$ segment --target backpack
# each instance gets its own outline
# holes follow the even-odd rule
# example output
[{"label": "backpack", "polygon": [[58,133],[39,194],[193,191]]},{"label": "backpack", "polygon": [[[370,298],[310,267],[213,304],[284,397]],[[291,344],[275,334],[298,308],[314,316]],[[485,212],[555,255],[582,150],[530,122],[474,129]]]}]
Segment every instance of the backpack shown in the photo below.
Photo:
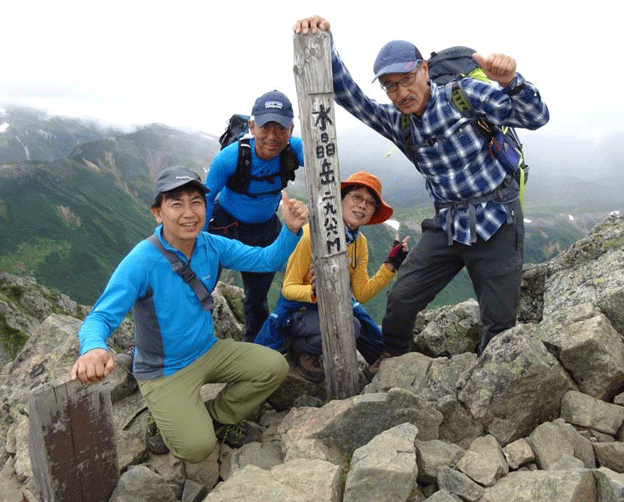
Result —
[{"label": "backpack", "polygon": [[[427,61],[430,79],[437,84],[445,87],[446,92],[453,106],[463,115],[471,119],[476,129],[488,142],[491,153],[514,178],[518,183],[520,190],[520,199],[523,204],[524,186],[528,177],[528,167],[525,163],[521,143],[514,129],[506,126],[499,127],[476,115],[472,106],[464,93],[460,83],[461,79],[466,76],[488,83],[490,82],[484,71],[471,56],[477,51],[468,47],[456,46],[432,53]],[[411,136],[405,131],[409,125],[409,119],[404,114],[401,118],[401,125],[406,143],[413,159],[414,148]],[[519,86],[514,92],[519,92],[523,87]]]},{"label": "backpack", "polygon": [[219,141],[221,150],[233,142],[238,140],[250,131],[248,123],[250,116],[241,114],[234,114],[228,121],[225,132],[220,136]]},{"label": "backpack", "polygon": [[[295,171],[299,166],[299,159],[289,143],[280,154],[280,169],[278,173],[264,176],[251,176],[251,152],[248,122],[251,116],[239,114],[234,114],[229,120],[225,131],[219,139],[221,150],[235,141],[239,141],[238,157],[236,169],[233,175],[228,179],[226,186],[234,192],[247,195],[254,198],[262,195],[277,194],[286,187],[288,182],[295,180]],[[279,176],[281,180],[281,188],[266,192],[253,194],[248,192],[250,181],[270,181]]]}]

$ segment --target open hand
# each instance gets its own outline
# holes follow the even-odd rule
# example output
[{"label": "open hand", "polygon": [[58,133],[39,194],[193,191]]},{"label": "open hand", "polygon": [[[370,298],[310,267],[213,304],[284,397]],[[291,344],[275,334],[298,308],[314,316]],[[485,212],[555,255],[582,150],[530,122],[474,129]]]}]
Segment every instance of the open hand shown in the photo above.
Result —
[{"label": "open hand", "polygon": [[285,191],[282,191],[282,215],[285,223],[290,231],[296,235],[308,219],[308,210],[307,206],[297,199],[290,199]]},{"label": "open hand", "polygon": [[492,54],[486,58],[476,52],[473,56],[473,58],[482,68],[489,79],[497,82],[504,88],[512,82],[516,74],[516,60],[503,54]]},{"label": "open hand", "polygon": [[316,15],[313,15],[306,18],[297,21],[293,27],[294,33],[299,34],[306,34],[310,31],[315,34],[318,28],[323,31],[330,31],[330,22],[320,16]]}]

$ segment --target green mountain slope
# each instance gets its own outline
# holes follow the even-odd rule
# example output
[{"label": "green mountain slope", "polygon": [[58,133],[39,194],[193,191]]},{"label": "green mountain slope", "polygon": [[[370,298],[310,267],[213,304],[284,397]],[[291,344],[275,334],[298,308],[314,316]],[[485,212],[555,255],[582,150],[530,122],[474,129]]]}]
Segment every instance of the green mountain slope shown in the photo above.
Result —
[{"label": "green mountain slope", "polygon": [[161,126],[153,126],[135,133],[82,144],[74,150],[68,159],[54,162],[26,162],[0,166],[0,270],[15,274],[33,275],[41,284],[63,291],[79,303],[90,305],[97,299],[117,264],[134,245],[154,231],[155,223],[150,210],[154,177],[166,166],[183,163],[203,174],[203,167],[208,165],[218,149],[214,141],[198,135],[191,135]]}]

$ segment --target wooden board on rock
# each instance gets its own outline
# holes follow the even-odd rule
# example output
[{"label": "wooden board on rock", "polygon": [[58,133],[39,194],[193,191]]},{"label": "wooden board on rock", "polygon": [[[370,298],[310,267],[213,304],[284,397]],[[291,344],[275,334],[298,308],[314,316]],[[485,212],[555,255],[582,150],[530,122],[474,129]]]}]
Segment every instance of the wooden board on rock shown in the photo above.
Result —
[{"label": "wooden board on rock", "polygon": [[109,387],[106,383],[86,386],[77,379],[60,385],[44,385],[32,391],[29,401],[29,450],[35,482],[42,502],[98,502],[108,500],[119,479],[118,459]]}]

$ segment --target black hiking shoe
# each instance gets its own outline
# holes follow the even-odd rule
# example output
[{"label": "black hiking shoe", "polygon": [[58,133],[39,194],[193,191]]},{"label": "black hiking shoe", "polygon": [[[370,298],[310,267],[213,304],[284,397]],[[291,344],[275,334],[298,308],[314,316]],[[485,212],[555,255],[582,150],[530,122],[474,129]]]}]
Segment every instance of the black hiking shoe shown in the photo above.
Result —
[{"label": "black hiking shoe", "polygon": [[249,423],[245,421],[242,421],[236,424],[221,424],[213,419],[215,427],[215,434],[218,440],[233,448],[239,448],[246,444],[253,442],[260,442],[262,437],[261,433]]},{"label": "black hiking shoe", "polygon": [[163,455],[168,453],[169,449],[165,443],[158,427],[151,413],[148,413],[145,439],[147,447],[154,455]]}]

